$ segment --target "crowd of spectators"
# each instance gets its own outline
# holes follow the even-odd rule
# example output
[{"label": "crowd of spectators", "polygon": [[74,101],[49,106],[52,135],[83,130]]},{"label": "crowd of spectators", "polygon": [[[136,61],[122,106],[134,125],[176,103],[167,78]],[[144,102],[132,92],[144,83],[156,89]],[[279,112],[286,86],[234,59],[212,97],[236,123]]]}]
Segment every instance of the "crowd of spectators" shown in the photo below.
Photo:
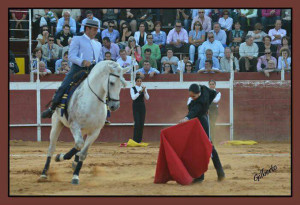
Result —
[{"label": "crowd of spectators", "polygon": [[[88,19],[93,19],[99,23],[99,29],[95,40],[102,42],[103,59],[116,61],[123,67],[130,65],[135,58],[134,71],[142,75],[148,74],[152,77],[156,74],[173,73],[208,73],[229,72],[233,70],[237,72],[263,72],[268,76],[270,72],[282,69],[291,70],[291,9],[33,9],[32,15],[34,38],[38,41],[33,53],[32,70],[37,68],[37,57],[40,61],[39,65],[46,69],[44,73],[67,73],[72,64],[68,60],[68,50],[74,36],[83,34],[83,24]],[[11,14],[11,19],[10,28],[27,28],[23,21],[28,14],[24,9],[15,9]],[[10,31],[10,37],[14,37],[15,31]],[[25,37],[29,32],[23,31]]]}]

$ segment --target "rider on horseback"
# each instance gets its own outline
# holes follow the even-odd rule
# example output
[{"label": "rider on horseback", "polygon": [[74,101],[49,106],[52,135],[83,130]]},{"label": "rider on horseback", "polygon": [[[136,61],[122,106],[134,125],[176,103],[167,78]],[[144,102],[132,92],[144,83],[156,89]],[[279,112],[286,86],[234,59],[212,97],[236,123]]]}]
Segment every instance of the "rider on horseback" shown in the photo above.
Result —
[{"label": "rider on horseback", "polygon": [[53,97],[51,106],[46,110],[42,114],[42,118],[50,118],[59,104],[63,95],[70,83],[74,81],[78,81],[79,75],[75,75],[79,72],[89,70],[93,68],[95,64],[103,60],[103,57],[101,49],[101,43],[95,40],[94,39],[97,33],[99,26],[97,21],[92,20],[88,19],[84,25],[85,33],[81,36],[75,36],[72,40],[69,51],[69,60],[73,63],[70,72],[66,76],[63,81],[61,85],[58,89]]}]

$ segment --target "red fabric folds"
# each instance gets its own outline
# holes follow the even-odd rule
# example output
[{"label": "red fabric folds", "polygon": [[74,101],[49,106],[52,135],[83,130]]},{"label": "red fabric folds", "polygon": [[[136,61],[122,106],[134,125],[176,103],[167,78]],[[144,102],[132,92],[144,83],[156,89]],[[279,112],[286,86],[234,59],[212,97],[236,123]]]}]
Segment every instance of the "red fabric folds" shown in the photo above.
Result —
[{"label": "red fabric folds", "polygon": [[202,126],[197,118],[162,130],[161,135],[160,148],[158,158],[154,183],[166,183],[171,180],[175,180],[178,184],[186,185],[190,184],[193,180],[193,178],[197,178],[207,171],[210,158],[212,150],[212,145],[209,140]]}]

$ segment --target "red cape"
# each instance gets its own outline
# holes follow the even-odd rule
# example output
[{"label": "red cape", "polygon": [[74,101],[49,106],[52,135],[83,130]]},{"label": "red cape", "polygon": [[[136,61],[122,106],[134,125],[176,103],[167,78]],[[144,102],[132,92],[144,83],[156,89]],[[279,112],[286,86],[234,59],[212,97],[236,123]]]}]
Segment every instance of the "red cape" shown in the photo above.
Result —
[{"label": "red cape", "polygon": [[187,122],[176,125],[169,128],[163,129],[161,132],[160,150],[159,152],[154,183],[166,183],[171,180],[175,180],[178,184],[186,185],[190,184],[193,180],[193,178],[197,178],[207,171],[210,158],[212,150],[212,145],[207,136],[197,117]]}]

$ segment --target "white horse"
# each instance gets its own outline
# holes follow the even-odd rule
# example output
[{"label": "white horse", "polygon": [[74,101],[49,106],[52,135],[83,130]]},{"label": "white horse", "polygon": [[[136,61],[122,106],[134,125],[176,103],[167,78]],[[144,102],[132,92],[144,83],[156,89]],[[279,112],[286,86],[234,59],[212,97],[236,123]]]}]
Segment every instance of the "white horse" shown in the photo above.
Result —
[{"label": "white horse", "polygon": [[[46,164],[39,180],[42,181],[47,180],[47,174],[53,153],[54,153],[57,141],[61,131],[64,126],[68,127],[70,129],[75,141],[75,145],[68,153],[62,154],[58,154],[55,159],[57,162],[71,159],[75,154],[75,163],[73,162],[75,168],[71,184],[79,184],[79,173],[83,162],[87,156],[87,152],[92,143],[98,138],[99,134],[105,123],[107,113],[106,100],[108,96],[108,100],[107,104],[112,112],[113,111],[117,110],[120,106],[119,96],[122,85],[126,87],[126,82],[122,75],[132,68],[131,67],[121,68],[118,63],[111,61],[103,61],[96,64],[88,76],[74,92],[71,98],[67,109],[69,116],[67,120],[64,114],[62,118],[60,114],[61,109],[57,108],[52,117],[52,126],[50,134],[50,143],[48,151]],[[85,142],[83,136],[87,135]]]}]

